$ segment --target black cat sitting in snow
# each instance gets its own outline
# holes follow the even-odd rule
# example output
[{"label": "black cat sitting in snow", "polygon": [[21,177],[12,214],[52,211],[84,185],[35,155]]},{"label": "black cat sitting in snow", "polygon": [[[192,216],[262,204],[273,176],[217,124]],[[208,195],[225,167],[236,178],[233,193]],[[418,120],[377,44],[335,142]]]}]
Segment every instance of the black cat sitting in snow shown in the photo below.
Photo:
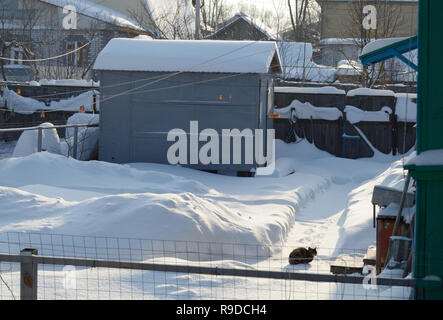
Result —
[{"label": "black cat sitting in snow", "polygon": [[317,252],[316,248],[310,248],[310,246],[307,250],[306,248],[301,247],[295,249],[290,253],[289,258],[289,264],[293,265],[300,264],[307,264],[311,262],[317,254]]}]

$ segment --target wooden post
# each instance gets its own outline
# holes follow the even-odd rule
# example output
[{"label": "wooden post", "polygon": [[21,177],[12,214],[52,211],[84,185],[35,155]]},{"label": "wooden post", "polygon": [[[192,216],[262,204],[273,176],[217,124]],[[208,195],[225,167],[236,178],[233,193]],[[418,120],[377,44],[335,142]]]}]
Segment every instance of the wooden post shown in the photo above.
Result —
[{"label": "wooden post", "polygon": [[96,114],[97,113],[96,106],[97,97],[95,93],[93,95],[93,114]]},{"label": "wooden post", "polygon": [[373,228],[376,228],[376,204],[373,204]]},{"label": "wooden post", "polygon": [[[393,113],[390,115],[391,121],[391,141],[392,155],[395,156],[397,155],[398,143],[398,126],[397,115]],[[405,129],[406,131],[406,126]]]},{"label": "wooden post", "polygon": [[26,258],[21,261],[20,268],[20,296],[21,300],[37,300],[37,275],[38,265],[33,262],[33,256],[38,254],[37,249],[28,248],[21,250],[20,255]]},{"label": "wooden post", "polygon": [[78,142],[78,127],[74,127],[74,140],[73,144],[74,142],[73,149],[73,158],[76,159],[77,159]]}]

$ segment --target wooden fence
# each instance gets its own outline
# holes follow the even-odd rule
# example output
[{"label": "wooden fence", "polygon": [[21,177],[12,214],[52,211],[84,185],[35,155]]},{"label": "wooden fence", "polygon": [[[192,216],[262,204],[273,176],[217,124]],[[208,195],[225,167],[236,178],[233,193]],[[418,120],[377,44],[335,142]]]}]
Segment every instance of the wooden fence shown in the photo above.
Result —
[{"label": "wooden fence", "polygon": [[[294,127],[297,136],[306,139],[320,149],[339,157],[344,157],[353,159],[373,156],[374,152],[361,135],[360,130],[374,148],[385,154],[404,154],[414,147],[416,139],[414,122],[408,122],[398,121],[395,111],[397,100],[395,96],[348,96],[344,93],[339,94],[305,93],[301,92],[276,92],[275,97],[276,108],[289,106],[292,101],[308,102],[317,107],[335,107],[343,112],[343,117],[333,121],[314,119],[299,119]],[[348,104],[364,111],[379,111],[387,105],[393,112],[388,122],[368,122],[364,121],[354,124],[349,123],[346,119],[346,115],[343,111]],[[291,129],[291,123],[286,119],[274,119],[274,127],[276,131],[276,138],[285,140]]]}]

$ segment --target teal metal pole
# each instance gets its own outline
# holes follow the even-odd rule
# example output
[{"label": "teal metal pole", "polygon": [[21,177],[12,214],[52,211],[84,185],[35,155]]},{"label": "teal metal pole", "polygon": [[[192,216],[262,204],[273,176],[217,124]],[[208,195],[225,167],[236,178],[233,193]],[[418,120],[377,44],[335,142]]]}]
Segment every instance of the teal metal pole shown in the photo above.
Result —
[{"label": "teal metal pole", "polygon": [[[443,65],[441,58],[443,51],[443,42],[441,38],[441,33],[443,29],[443,1],[429,0],[419,0],[419,64],[418,87],[417,154],[419,155],[426,151],[432,150],[443,149],[443,100],[441,96]],[[417,183],[417,197],[415,222],[414,265],[414,278],[421,279],[428,277],[438,277],[443,280],[443,203],[442,199],[443,193],[443,165],[407,165],[406,167]],[[443,288],[439,286],[432,288],[424,285],[415,289],[415,299],[443,299]]]}]

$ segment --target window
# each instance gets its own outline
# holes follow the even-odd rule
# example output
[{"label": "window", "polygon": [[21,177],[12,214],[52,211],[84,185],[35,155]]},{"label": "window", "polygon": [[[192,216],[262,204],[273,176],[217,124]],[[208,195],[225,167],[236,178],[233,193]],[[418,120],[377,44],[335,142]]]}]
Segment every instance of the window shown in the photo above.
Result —
[{"label": "window", "polygon": [[[68,66],[79,67],[83,67],[87,65],[88,58],[87,55],[86,47],[83,48],[69,55],[68,56]],[[82,42],[77,41],[73,42],[69,42],[67,45],[67,51],[70,52],[76,50],[80,48],[86,44],[86,42]]]}]

